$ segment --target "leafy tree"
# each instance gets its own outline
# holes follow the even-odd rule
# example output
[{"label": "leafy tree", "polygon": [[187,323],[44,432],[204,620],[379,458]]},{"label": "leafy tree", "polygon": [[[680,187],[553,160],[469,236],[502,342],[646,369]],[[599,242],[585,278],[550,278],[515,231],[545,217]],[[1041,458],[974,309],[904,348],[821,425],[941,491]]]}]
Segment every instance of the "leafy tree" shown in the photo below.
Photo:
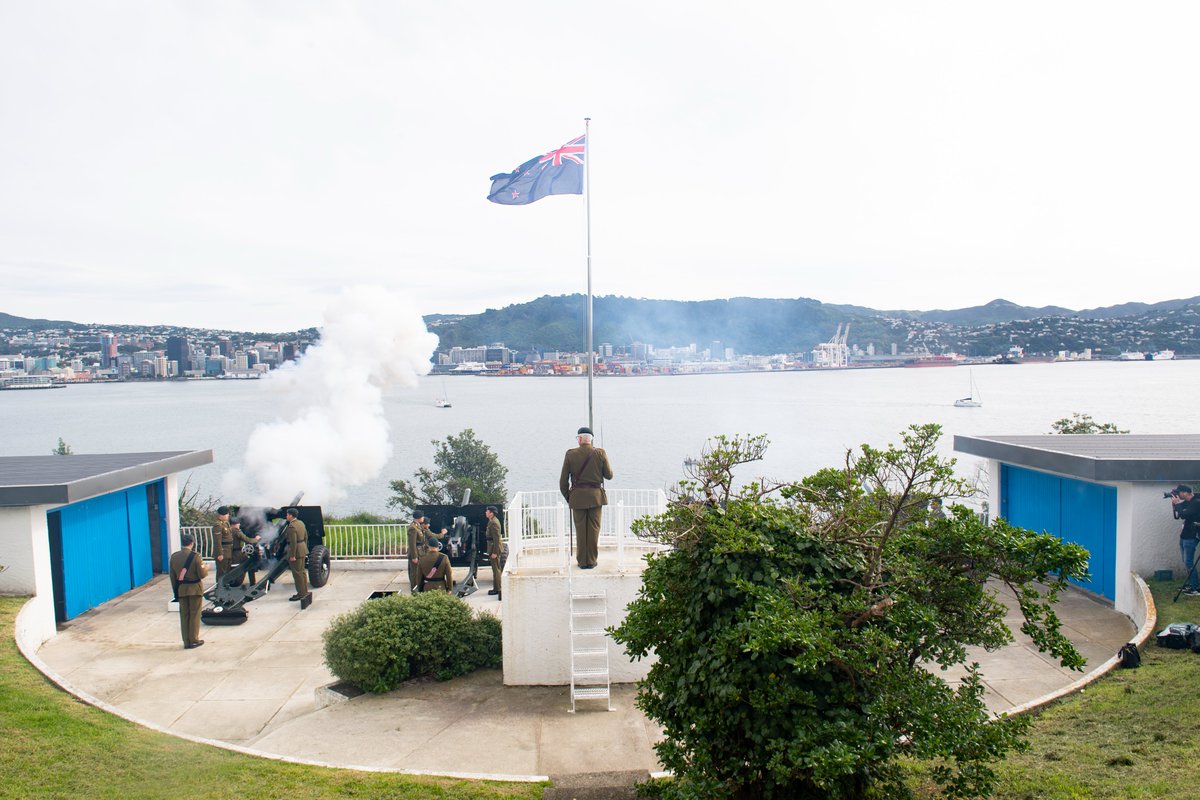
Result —
[{"label": "leafy tree", "polygon": [[954,505],[946,517],[929,512],[930,499],[961,497],[968,489],[936,451],[938,425],[909,427],[900,446],[849,452],[842,467],[822,470],[799,483],[753,482],[735,489],[734,470],[763,456],[765,437],[717,437],[664,515],[637,522],[638,535],[674,546],[650,557],[640,594],[613,635],[635,659],[658,654],[638,693],[638,706],[663,727],[665,738],[656,748],[662,763],[677,776],[662,791],[677,798],[894,798],[907,796],[900,758],[928,761],[935,779],[952,798],[987,795],[996,780],[991,764],[1024,743],[1025,718],[989,720],[977,665],[971,664],[957,689],[945,683],[937,671],[965,662],[968,645],[998,648],[1013,638],[988,578],[993,576],[1015,592],[1023,618],[1022,631],[1066,666],[1079,669],[1084,661],[1063,634],[1052,606],[1068,579],[1086,575],[1087,552],[1079,546],[999,522],[989,527],[965,506]]},{"label": "leafy tree", "polygon": [[55,449],[50,452],[54,455],[74,455],[72,448],[64,441],[62,437],[58,437],[58,443]]},{"label": "leafy tree", "polygon": [[394,495],[386,502],[389,508],[401,507],[406,508],[420,504],[454,504],[462,501],[465,490],[470,489],[472,501],[478,503],[503,503],[507,497],[505,482],[508,471],[488,446],[477,438],[474,430],[469,428],[456,435],[448,435],[445,441],[432,440],[435,449],[433,470],[423,467],[414,474],[415,483],[400,479],[388,483]]},{"label": "leafy tree", "polygon": [[1117,428],[1114,423],[1097,423],[1090,415],[1074,412],[1071,418],[1062,418],[1052,423],[1052,433],[1061,434],[1126,434],[1130,431]]}]

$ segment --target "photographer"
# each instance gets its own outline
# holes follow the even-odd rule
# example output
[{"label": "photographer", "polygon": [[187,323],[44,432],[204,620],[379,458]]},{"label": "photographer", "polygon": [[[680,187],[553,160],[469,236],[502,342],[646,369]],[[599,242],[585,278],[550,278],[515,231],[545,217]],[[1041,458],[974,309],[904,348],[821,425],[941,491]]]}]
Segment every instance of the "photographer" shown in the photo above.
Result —
[{"label": "photographer", "polygon": [[1174,518],[1184,521],[1180,534],[1180,545],[1181,553],[1188,576],[1184,593],[1191,596],[1200,596],[1200,579],[1194,569],[1198,539],[1200,539],[1200,502],[1195,497],[1190,486],[1180,485],[1167,495],[1171,498]]}]

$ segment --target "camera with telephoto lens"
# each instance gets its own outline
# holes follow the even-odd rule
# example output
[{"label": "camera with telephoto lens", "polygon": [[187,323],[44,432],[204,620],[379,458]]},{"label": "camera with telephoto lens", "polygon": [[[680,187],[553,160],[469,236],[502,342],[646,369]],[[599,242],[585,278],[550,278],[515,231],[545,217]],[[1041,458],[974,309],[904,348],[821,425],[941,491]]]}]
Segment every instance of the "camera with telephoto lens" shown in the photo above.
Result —
[{"label": "camera with telephoto lens", "polygon": [[1163,499],[1169,499],[1177,496],[1177,492],[1173,490],[1173,491],[1163,493]]}]

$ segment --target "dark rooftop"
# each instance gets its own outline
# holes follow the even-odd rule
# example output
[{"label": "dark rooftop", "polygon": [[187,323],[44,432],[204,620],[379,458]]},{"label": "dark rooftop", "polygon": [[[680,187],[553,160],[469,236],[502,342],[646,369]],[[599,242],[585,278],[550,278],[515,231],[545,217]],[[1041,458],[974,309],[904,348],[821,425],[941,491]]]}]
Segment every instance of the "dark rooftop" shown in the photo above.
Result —
[{"label": "dark rooftop", "polygon": [[45,504],[65,504],[156,480],[167,475],[212,463],[213,455],[211,450],[161,452],[0,457],[0,506],[19,506]]},{"label": "dark rooftop", "polygon": [[1039,435],[975,436],[954,436],[954,449],[960,452],[993,459],[1010,464],[1048,471],[1094,481],[1176,481],[1200,477],[1200,434],[1137,435],[1133,434],[1106,434],[1084,435],[1043,434]]}]

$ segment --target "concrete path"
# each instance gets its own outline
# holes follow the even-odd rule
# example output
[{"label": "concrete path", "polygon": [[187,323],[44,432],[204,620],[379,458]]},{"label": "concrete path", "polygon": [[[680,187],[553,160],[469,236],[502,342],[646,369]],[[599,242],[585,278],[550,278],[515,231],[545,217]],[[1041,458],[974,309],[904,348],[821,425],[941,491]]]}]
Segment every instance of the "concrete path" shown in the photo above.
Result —
[{"label": "concrete path", "polygon": [[[349,767],[396,769],[453,775],[540,779],[548,775],[660,769],[652,747],[662,732],[634,707],[635,686],[614,685],[611,713],[595,701],[571,715],[567,687],[504,687],[500,670],[484,671],[448,682],[416,681],[386,695],[365,695],[321,708],[314,691],[336,680],[324,667],[321,634],[334,616],[358,606],[375,590],[407,591],[407,579],[403,571],[346,569],[335,564],[329,584],[314,592],[314,602],[305,612],[288,600],[292,586],[281,582],[270,594],[248,605],[250,619],[240,627],[201,626],[205,646],[186,652],[181,646],[177,614],[169,610],[170,586],[163,577],[66,623],[37,653],[50,677],[86,699],[95,698],[128,718],[171,732],[230,744],[271,756]],[[997,713],[1063,688],[1081,677],[1037,652],[1019,632],[1016,644],[995,653],[973,652],[969,658],[981,662],[990,710]],[[1069,636],[1094,668],[1105,662],[1135,633],[1129,619],[1079,593],[1067,593],[1058,608]],[[500,615],[500,603],[486,594],[490,581],[480,580],[481,590],[467,599],[472,606]],[[1020,619],[1010,598],[1010,622]],[[962,671],[945,674],[952,683]]]}]

